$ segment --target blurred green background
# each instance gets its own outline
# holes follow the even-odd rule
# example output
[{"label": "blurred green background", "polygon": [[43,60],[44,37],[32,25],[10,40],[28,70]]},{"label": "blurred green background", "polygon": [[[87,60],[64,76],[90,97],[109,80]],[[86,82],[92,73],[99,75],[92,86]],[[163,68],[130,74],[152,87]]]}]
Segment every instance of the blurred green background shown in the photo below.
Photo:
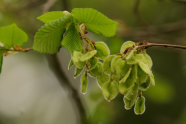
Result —
[{"label": "blurred green background", "polygon": [[[42,24],[35,18],[46,11],[65,10],[70,10],[76,8],[93,8],[98,10],[113,19],[119,22],[117,37],[107,38],[100,36],[96,36],[90,33],[87,35],[95,40],[102,40],[106,42],[110,48],[112,53],[117,53],[122,43],[127,40],[138,41],[144,40],[157,43],[166,43],[186,45],[186,0],[0,0],[0,26],[16,23],[20,27],[29,34],[29,41],[24,47],[31,47],[33,42],[33,37],[35,33]],[[62,48],[58,56],[62,68],[80,97],[88,119],[87,124],[175,124],[186,124],[186,51],[182,50],[167,48],[149,48],[147,52],[151,55],[153,62],[153,70],[155,74],[156,86],[151,88],[145,93],[146,101],[146,112],[140,116],[136,116],[132,110],[125,111],[121,95],[111,102],[105,101],[95,79],[90,78],[88,89],[88,93],[84,95],[80,93],[79,89],[80,85],[79,78],[73,79],[74,70],[68,71],[67,66],[70,59],[70,55],[66,50]],[[51,70],[48,57],[36,52],[22,53],[5,57],[4,61],[2,74],[0,76],[0,124],[81,124],[80,119],[81,110],[79,112],[77,106],[73,100],[71,92],[60,84],[60,80],[56,76]]]}]

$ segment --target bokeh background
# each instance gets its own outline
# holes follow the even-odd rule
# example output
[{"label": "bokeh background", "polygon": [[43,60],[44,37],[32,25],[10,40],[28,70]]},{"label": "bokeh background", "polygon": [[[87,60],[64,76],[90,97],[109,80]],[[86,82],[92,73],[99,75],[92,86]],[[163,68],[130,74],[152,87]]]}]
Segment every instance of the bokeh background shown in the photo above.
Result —
[{"label": "bokeh background", "polygon": [[[146,101],[146,112],[140,116],[136,116],[132,110],[125,110],[121,95],[111,102],[105,101],[100,89],[97,85],[95,79],[89,78],[88,92],[84,95],[80,93],[80,83],[79,78],[75,79],[73,77],[74,69],[68,71],[67,66],[71,56],[63,47],[57,56],[44,55],[36,52],[21,53],[4,57],[3,68],[0,78],[0,124],[137,124],[186,124],[186,51],[177,49],[165,48],[155,48],[149,48],[148,52],[151,56],[154,64],[153,69],[156,81],[156,86],[151,88],[145,93]],[[119,22],[117,34],[118,36],[110,38],[106,38],[88,33],[89,37],[94,40],[102,40],[106,42],[110,48],[112,53],[117,53],[122,43],[127,40],[138,41],[144,40],[157,43],[166,43],[186,45],[186,0],[0,0],[0,26],[16,23],[20,27],[29,34],[29,42],[25,44],[25,48],[32,47],[34,34],[42,24],[36,17],[47,11],[64,10],[70,10],[76,8],[94,8],[100,11],[109,17]]]}]

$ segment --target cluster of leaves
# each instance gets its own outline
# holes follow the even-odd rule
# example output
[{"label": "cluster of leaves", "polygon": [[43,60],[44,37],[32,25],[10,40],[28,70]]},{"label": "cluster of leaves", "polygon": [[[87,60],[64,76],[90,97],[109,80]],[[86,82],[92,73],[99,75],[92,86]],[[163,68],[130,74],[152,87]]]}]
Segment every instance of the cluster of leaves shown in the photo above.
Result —
[{"label": "cluster of leaves", "polygon": [[[121,48],[120,53],[112,55],[110,55],[110,51],[108,47],[104,42],[98,41],[96,42],[91,40],[86,36],[87,30],[106,37],[110,37],[115,35],[117,26],[117,22],[115,22],[96,10],[88,8],[73,9],[71,13],[64,11],[55,11],[46,13],[37,18],[45,23],[38,31],[35,35],[33,49],[38,52],[50,54],[54,54],[58,52],[62,46],[66,48],[72,55],[72,58],[69,64],[69,68],[74,65],[76,69],[74,77],[81,75],[81,89],[82,93],[86,93],[87,89],[88,81],[88,76],[96,78],[99,86],[102,90],[104,96],[106,100],[110,101],[114,99],[119,93],[125,96],[123,98],[126,110],[131,109],[135,105],[134,109],[136,114],[142,114],[145,110],[145,99],[142,92],[147,90],[151,85],[155,85],[154,77],[151,70],[152,66],[152,61],[144,49],[140,48],[141,43],[135,43],[131,41],[124,42]],[[14,24],[0,28],[0,42],[3,44],[0,47],[0,63],[2,63],[3,54],[12,51],[26,51],[20,47],[27,41],[27,35],[20,29]]]},{"label": "cluster of leaves", "polygon": [[40,20],[45,23],[45,25],[41,27],[34,37],[34,44],[33,49],[39,52],[44,53],[53,54],[58,52],[61,47],[62,46],[72,53],[74,52],[72,51],[77,51],[82,50],[83,47],[81,38],[79,34],[83,34],[82,29],[81,31],[80,26],[81,24],[85,24],[87,29],[97,34],[101,34],[108,37],[113,36],[114,36],[116,31],[117,25],[117,23],[108,18],[96,10],[89,8],[82,9],[80,8],[75,8],[77,9],[73,9],[71,13],[70,13],[66,11],[60,12],[62,11],[57,11],[49,12],[37,18]]}]

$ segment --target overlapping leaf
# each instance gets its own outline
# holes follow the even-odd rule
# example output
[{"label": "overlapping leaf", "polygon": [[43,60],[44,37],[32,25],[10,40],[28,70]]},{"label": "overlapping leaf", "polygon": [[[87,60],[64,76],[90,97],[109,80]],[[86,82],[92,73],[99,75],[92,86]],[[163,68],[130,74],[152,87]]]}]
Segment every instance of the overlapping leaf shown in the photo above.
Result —
[{"label": "overlapping leaf", "polygon": [[82,48],[82,41],[81,41],[79,33],[76,29],[74,24],[71,24],[71,25],[65,34],[65,35],[62,41],[62,46],[63,46],[69,51],[72,53],[76,50],[76,51],[80,51]]},{"label": "overlapping leaf", "polygon": [[53,54],[59,51],[60,46],[61,48],[61,43],[64,31],[65,31],[66,25],[72,21],[72,17],[71,14],[68,14],[59,19],[51,22],[47,24],[46,24],[42,27],[39,30],[36,34],[34,38],[34,42],[33,49],[39,52],[44,53]]},{"label": "overlapping leaf", "polygon": [[72,14],[76,20],[78,20],[79,23],[84,23],[86,25],[87,29],[95,33],[104,35],[105,36],[110,37],[115,35],[117,26],[117,22],[114,21],[110,19],[101,13],[94,9],[90,8],[76,8],[72,10]]},{"label": "overlapping leaf", "polygon": [[48,23],[56,20],[61,18],[62,17],[66,15],[62,12],[64,11],[51,11],[53,12],[48,12],[36,18],[39,19],[41,21],[45,23]]}]

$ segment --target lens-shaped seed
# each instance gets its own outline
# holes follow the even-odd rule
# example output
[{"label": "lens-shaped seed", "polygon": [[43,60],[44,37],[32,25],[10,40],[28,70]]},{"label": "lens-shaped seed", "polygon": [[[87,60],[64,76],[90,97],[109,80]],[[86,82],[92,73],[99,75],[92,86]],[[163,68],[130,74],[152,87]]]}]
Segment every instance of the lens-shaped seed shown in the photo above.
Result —
[{"label": "lens-shaped seed", "polygon": [[98,77],[98,76],[102,75],[103,71],[103,64],[101,62],[97,62],[96,67],[89,72],[90,75],[94,77]]},{"label": "lens-shaped seed", "polygon": [[139,97],[138,97],[135,104],[134,111],[136,115],[140,115],[144,113],[145,111],[145,97],[143,96]]},{"label": "lens-shaped seed", "polygon": [[107,45],[103,42],[96,42],[95,45],[95,47],[97,51],[96,57],[100,58],[101,59],[105,59],[110,53],[110,51]]},{"label": "lens-shaped seed", "polygon": [[74,51],[72,56],[72,60],[75,66],[80,69],[84,67],[85,66],[85,62],[80,61],[80,59],[83,54],[79,51]]},{"label": "lens-shaped seed", "polygon": [[81,77],[80,82],[81,80],[81,92],[85,94],[87,90],[88,80],[87,76],[87,72],[84,72]]},{"label": "lens-shaped seed", "polygon": [[109,57],[105,58],[105,60],[103,64],[103,69],[105,73],[110,74],[111,72],[111,62],[114,57],[113,55],[111,56],[107,56]]},{"label": "lens-shaped seed", "polygon": [[120,53],[123,54],[128,47],[131,47],[136,44],[132,41],[127,41],[123,43],[120,50]]},{"label": "lens-shaped seed", "polygon": [[104,84],[110,80],[110,78],[107,74],[103,73],[102,75],[98,76],[97,77],[97,81],[99,86],[102,88]]},{"label": "lens-shaped seed", "polygon": [[90,59],[94,56],[96,55],[97,51],[95,50],[91,51],[90,51],[84,54],[80,57],[80,61],[84,62],[85,61],[89,60]]},{"label": "lens-shaped seed", "polygon": [[107,101],[110,101],[114,99],[118,94],[118,85],[116,81],[111,81],[113,82],[106,82],[103,87],[102,89],[104,97]]},{"label": "lens-shaped seed", "polygon": [[125,109],[128,110],[132,108],[135,103],[136,99],[138,95],[138,84],[135,84],[128,93],[124,96],[123,100],[125,105]]}]

